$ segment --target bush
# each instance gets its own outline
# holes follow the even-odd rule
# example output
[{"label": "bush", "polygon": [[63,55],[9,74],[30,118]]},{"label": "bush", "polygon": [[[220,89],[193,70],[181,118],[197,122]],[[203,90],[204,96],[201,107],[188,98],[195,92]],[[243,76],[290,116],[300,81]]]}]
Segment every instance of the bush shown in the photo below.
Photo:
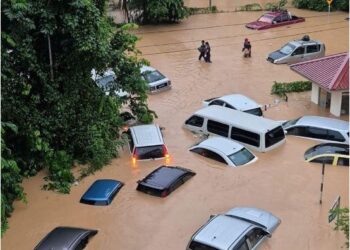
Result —
[{"label": "bush", "polygon": [[[328,11],[328,4],[326,1],[312,0],[293,0],[292,3],[296,8],[305,9],[307,9],[319,11]],[[349,11],[349,1],[347,0],[334,0],[332,4],[331,5],[331,10],[338,10]]]},{"label": "bush", "polygon": [[281,83],[274,81],[274,83],[271,90],[271,94],[273,94],[277,95],[281,97],[286,96],[286,93],[295,92],[300,92],[307,91],[311,90],[312,86],[312,85],[311,81],[298,81],[287,83]]},{"label": "bush", "polygon": [[335,230],[339,230],[340,229],[344,233],[347,240],[346,244],[345,242],[347,248],[349,248],[349,208],[345,207],[346,208],[337,208],[333,210],[330,210],[330,212],[332,212],[336,214],[339,219],[337,219],[336,223]]},{"label": "bush", "polygon": [[261,5],[257,3],[252,3],[254,4],[249,4],[242,6],[239,7],[239,10],[242,11],[261,11],[262,9]]},{"label": "bush", "polygon": [[188,7],[190,8],[186,7],[186,8],[189,15],[201,14],[216,13],[218,12],[218,10],[216,6],[212,6],[210,9],[210,7],[204,8]]}]

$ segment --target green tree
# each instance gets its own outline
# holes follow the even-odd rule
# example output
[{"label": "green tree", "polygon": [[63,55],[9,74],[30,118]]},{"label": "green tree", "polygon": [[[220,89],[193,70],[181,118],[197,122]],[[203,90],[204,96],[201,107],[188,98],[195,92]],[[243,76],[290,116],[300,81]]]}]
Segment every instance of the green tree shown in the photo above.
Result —
[{"label": "green tree", "polygon": [[338,219],[337,218],[336,223],[335,230],[339,230],[340,229],[345,235],[347,240],[346,245],[348,249],[349,247],[349,208],[345,207],[346,208],[338,208],[330,211],[331,213],[335,213],[336,214]]},{"label": "green tree", "polygon": [[127,14],[128,20],[132,20],[141,23],[153,23],[172,22],[176,22],[183,19],[188,16],[188,11],[184,4],[184,0],[119,0],[120,4],[123,8],[123,9]]},{"label": "green tree", "polygon": [[[327,1],[311,0],[293,0],[292,3],[295,7],[303,9],[309,9],[319,11],[328,11],[328,5]],[[338,10],[349,11],[349,1],[347,0],[334,0],[331,5],[331,10]]]},{"label": "green tree", "polygon": [[[1,2],[2,11],[1,52],[2,68],[1,80],[2,102],[2,120],[15,123],[19,132],[6,135],[6,147],[11,153],[11,157],[17,164],[18,170],[10,172],[5,178],[17,178],[15,173],[25,176],[34,175],[44,167],[49,171],[46,188],[68,193],[74,178],[70,171],[71,166],[76,163],[83,163],[89,166],[83,172],[83,176],[101,168],[113,158],[117,156],[117,149],[123,143],[119,136],[119,128],[123,125],[119,115],[122,107],[126,105],[142,121],[151,122],[156,114],[147,107],[146,84],[140,73],[140,67],[145,61],[139,59],[140,52],[135,48],[137,37],[128,32],[134,25],[116,27],[105,12],[105,0],[5,0]],[[108,69],[113,69],[116,75],[111,91],[111,96],[106,96],[91,78],[92,68],[101,74]],[[114,94],[114,90],[125,90],[131,95],[124,100]],[[2,201],[5,193],[10,192],[7,186],[2,186]],[[5,199],[5,204],[11,206],[14,199]]]}]

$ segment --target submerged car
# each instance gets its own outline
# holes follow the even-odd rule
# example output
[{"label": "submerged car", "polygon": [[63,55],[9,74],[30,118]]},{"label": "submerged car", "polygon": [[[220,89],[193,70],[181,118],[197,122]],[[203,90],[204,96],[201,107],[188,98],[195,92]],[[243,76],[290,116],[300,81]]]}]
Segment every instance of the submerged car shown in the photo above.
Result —
[{"label": "submerged car", "polygon": [[293,15],[288,11],[282,10],[284,11],[274,11],[266,13],[263,15],[256,21],[246,24],[246,27],[251,29],[260,30],[277,27],[296,23],[303,22],[305,21],[305,18],[301,17],[296,17],[298,16]]},{"label": "submerged car", "polygon": [[149,88],[149,92],[151,93],[155,93],[171,89],[171,81],[165,76],[164,75],[154,68],[149,66],[142,66],[141,70],[141,74],[144,79],[147,83]]},{"label": "submerged car", "polygon": [[137,190],[151,195],[160,197],[164,197],[168,196],[168,195],[195,175],[196,173],[188,169],[181,167],[175,166],[161,166],[152,172],[143,179],[138,182]]},{"label": "submerged car", "polygon": [[349,167],[349,145],[347,144],[333,143],[322,143],[324,144],[319,144],[313,147],[312,147],[305,152],[304,157],[307,162],[318,163],[323,163],[332,165],[337,166],[335,165],[345,166]]},{"label": "submerged car", "polygon": [[287,63],[289,64],[319,58],[325,56],[325,44],[317,40],[310,40],[309,36],[305,36],[301,39],[292,41],[285,44],[282,48],[269,54],[267,58],[267,61],[277,64],[282,64]]},{"label": "submerged car", "polygon": [[345,121],[326,117],[314,116],[304,116],[297,119],[287,121],[282,124],[283,129],[286,131],[287,135],[292,135],[314,139],[327,142],[336,142],[349,143],[349,123]]},{"label": "submerged car", "polygon": [[246,165],[256,161],[257,157],[253,154],[250,151],[240,144],[229,139],[221,137],[211,137],[193,146],[189,149],[190,151],[211,159],[227,164],[229,166],[234,167]]},{"label": "submerged car", "polygon": [[260,244],[268,237],[271,237],[271,235],[280,224],[281,220],[269,212],[262,209],[247,207],[238,207],[232,209],[225,213],[211,216],[207,223],[200,228],[192,237],[186,249],[189,250],[242,250],[257,249]]},{"label": "submerged car", "polygon": [[257,104],[254,100],[251,99],[246,96],[239,94],[233,94],[229,95],[226,95],[221,97],[211,98],[204,101],[203,100],[203,105],[204,107],[214,105],[222,106],[224,107],[233,109],[244,112],[259,116],[263,115],[261,108],[261,106]]},{"label": "submerged car", "polygon": [[107,205],[111,204],[112,201],[116,195],[123,186],[124,184],[121,182],[116,180],[106,179],[102,179],[100,180],[96,180],[83,195],[80,201],[82,203],[92,205]]},{"label": "submerged car", "polygon": [[35,250],[61,249],[68,250],[79,250],[84,249],[88,242],[89,238],[97,234],[97,230],[79,228],[69,227],[57,227],[51,231],[48,235],[46,235],[34,249]]},{"label": "submerged car", "polygon": [[165,158],[169,158],[168,150],[166,146],[159,126],[155,124],[149,124],[147,125],[138,125],[130,127],[125,133],[127,137],[129,144],[130,151],[133,157],[133,161],[140,160],[145,160]]},{"label": "submerged car", "polygon": [[121,89],[115,82],[116,77],[114,71],[110,69],[106,71],[102,74],[97,74],[96,70],[94,68],[91,72],[92,76],[92,79],[96,82],[97,86],[101,88],[103,92],[107,95],[111,95],[111,90],[115,89],[114,90],[114,95],[116,95],[122,98],[125,98],[129,96],[129,93]]}]

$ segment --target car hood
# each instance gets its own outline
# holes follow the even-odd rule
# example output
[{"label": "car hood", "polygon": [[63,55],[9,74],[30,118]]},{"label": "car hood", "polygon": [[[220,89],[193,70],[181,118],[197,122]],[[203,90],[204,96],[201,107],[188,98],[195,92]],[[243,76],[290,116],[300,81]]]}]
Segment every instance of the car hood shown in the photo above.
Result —
[{"label": "car hood", "polygon": [[286,55],[282,53],[279,51],[275,51],[273,52],[268,55],[268,58],[270,58],[274,60],[279,59],[286,56]]},{"label": "car hood", "polygon": [[251,221],[259,224],[266,228],[267,231],[271,234],[278,226],[281,222],[279,218],[275,216],[271,213],[265,210],[257,208],[247,207],[238,207],[232,209],[225,214],[230,215],[237,218],[241,218],[245,220]]},{"label": "car hood", "polygon": [[259,29],[263,27],[271,25],[272,24],[268,23],[257,21],[256,21],[246,24],[246,27],[253,29]]}]

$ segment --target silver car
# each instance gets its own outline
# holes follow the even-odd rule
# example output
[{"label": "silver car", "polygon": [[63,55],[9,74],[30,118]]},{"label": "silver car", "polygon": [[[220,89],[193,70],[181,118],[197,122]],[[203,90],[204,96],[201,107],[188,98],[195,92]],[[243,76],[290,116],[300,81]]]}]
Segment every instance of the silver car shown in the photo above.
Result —
[{"label": "silver car", "polygon": [[341,120],[326,117],[314,116],[304,116],[297,119],[286,121],[282,124],[283,129],[286,131],[287,135],[293,135],[318,140],[325,142],[332,142],[349,143],[349,122]]},{"label": "silver car", "polygon": [[148,66],[142,66],[141,69],[141,74],[144,79],[147,83],[149,88],[149,92],[151,93],[155,93],[171,89],[171,81],[165,76],[157,70],[155,68]]},{"label": "silver car", "polygon": [[310,40],[308,36],[307,36],[302,39],[289,42],[282,47],[278,50],[273,52],[268,55],[267,60],[273,63],[278,64],[283,64],[285,63],[290,64],[313,59],[319,58],[325,56],[325,46],[322,42],[315,40]]},{"label": "silver car", "polygon": [[257,249],[260,244],[268,237],[271,237],[272,232],[276,229],[281,222],[281,220],[269,212],[262,209],[247,207],[238,207],[232,209],[225,213],[211,216],[208,222],[197,231],[192,237],[186,249],[189,250],[250,250]]},{"label": "silver car", "polygon": [[257,157],[253,154],[246,148],[242,145],[238,143],[226,138],[214,136],[203,141],[193,146],[189,149],[190,151],[211,159],[227,164],[228,166],[235,167],[240,166],[247,165],[256,161]]}]

